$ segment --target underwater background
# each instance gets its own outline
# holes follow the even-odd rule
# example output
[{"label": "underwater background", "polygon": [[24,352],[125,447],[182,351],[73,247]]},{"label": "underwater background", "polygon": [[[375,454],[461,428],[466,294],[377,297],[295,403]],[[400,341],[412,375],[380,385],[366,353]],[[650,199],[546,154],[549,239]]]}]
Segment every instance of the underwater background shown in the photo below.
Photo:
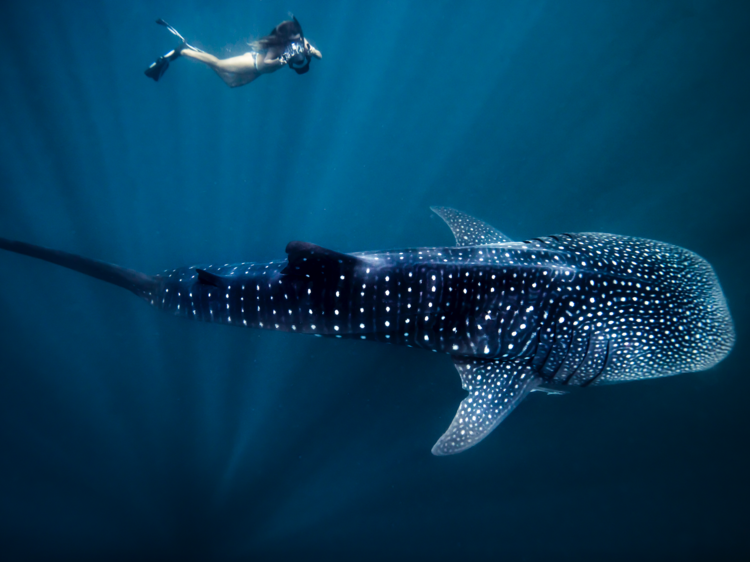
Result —
[{"label": "underwater background", "polygon": [[[590,1],[195,1],[33,1],[0,3],[0,236],[65,250],[150,273],[191,264],[280,259],[289,240],[305,240],[344,252],[453,244],[452,234],[428,206],[449,205],[481,218],[517,240],[559,232],[602,231],[658,239],[688,248],[707,258],[719,274],[739,334],[733,354],[710,371],[586,390],[561,397],[533,394],[480,445],[454,457],[434,458],[429,450],[448,426],[464,393],[449,357],[420,350],[192,323],[150,308],[119,288],[22,256],[0,252],[0,557],[4,560],[579,560],[750,559],[748,374],[750,151],[750,3],[706,0]],[[209,69],[191,60],[176,60],[158,84],[142,75],[147,65],[177,44],[154,20],[162,16],[196,46],[223,58],[245,52],[247,41],[266,34],[292,11],[323,56],[303,77],[284,70],[231,90]]]}]

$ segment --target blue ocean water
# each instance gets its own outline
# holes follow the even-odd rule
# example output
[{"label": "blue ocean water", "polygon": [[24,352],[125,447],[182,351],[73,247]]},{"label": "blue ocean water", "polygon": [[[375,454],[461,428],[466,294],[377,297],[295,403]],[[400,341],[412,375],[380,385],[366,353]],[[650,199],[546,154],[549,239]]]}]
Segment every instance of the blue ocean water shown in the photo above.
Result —
[{"label": "blue ocean water", "polygon": [[[344,252],[452,244],[452,235],[428,206],[445,204],[476,215],[518,239],[559,232],[600,231],[641,236],[678,244],[707,257],[719,274],[736,323],[739,341],[730,357],[709,372],[588,390],[562,397],[532,395],[482,444],[456,457],[434,458],[429,449],[449,424],[464,393],[449,358],[417,350],[192,323],[154,311],[120,289],[19,255],[0,254],[0,556],[4,560],[285,560],[482,560],[721,559],[750,557],[747,522],[750,420],[747,409],[748,233],[750,162],[750,6],[740,1],[676,0],[625,2],[510,0],[499,2],[189,1],[55,2],[31,0],[0,5],[0,131],[0,236],[54,247],[151,273],[191,263],[280,259],[289,240],[306,240]],[[191,60],[176,60],[158,84],[146,78],[142,70],[176,43],[154,20],[163,16],[195,46],[222,57],[244,53],[247,41],[266,34],[292,11],[323,56],[303,77],[284,70],[230,90],[210,70]]]}]

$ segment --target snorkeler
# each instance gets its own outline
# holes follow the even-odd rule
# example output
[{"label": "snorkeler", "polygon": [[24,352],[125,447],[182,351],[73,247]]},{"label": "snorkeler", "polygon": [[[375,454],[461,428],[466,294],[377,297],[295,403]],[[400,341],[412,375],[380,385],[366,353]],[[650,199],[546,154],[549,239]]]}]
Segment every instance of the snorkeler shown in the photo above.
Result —
[{"label": "snorkeler", "polygon": [[282,21],[269,35],[250,43],[250,51],[242,55],[222,60],[197,48],[190,45],[175,29],[162,19],[155,20],[157,24],[164,26],[182,41],[177,48],[160,57],[146,69],[145,74],[157,82],[168,68],[170,62],[175,60],[181,56],[194,59],[211,67],[229,87],[237,87],[250,83],[262,74],[272,73],[286,65],[299,74],[307,73],[312,56],[322,60],[322,54],[310,44],[304,36],[300,24],[293,15],[293,20]]}]

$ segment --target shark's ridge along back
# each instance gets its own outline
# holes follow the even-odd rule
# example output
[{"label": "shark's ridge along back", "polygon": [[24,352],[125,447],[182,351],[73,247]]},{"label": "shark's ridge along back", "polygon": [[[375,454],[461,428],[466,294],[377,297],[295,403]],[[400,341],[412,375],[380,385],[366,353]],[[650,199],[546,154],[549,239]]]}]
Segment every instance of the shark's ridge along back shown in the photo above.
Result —
[{"label": "shark's ridge along back", "polygon": [[729,353],[735,341],[734,326],[722,291],[712,267],[694,252],[656,241],[601,233],[565,234],[514,242],[492,226],[454,209],[437,207],[433,210],[446,221],[456,239],[457,246],[344,254],[305,242],[289,242],[286,259],[268,263],[242,263],[225,266],[201,265],[181,268],[152,276],[56,250],[0,239],[0,248],[42,259],[129,289],[157,307],[186,318],[217,323],[419,347],[451,355],[467,394],[448,429],[432,449],[436,456],[461,452],[483,440],[532,390],[597,385],[672,375],[711,368]]}]

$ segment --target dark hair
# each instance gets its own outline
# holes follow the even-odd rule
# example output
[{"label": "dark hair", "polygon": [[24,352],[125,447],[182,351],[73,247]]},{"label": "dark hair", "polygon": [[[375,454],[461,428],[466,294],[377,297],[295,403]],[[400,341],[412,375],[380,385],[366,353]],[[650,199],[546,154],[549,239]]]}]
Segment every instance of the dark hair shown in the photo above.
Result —
[{"label": "dark hair", "polygon": [[279,24],[272,30],[270,34],[249,44],[253,50],[258,51],[266,50],[273,46],[287,45],[289,43],[296,41],[300,41],[304,39],[303,31],[296,17],[292,16],[293,19],[284,21]]}]

